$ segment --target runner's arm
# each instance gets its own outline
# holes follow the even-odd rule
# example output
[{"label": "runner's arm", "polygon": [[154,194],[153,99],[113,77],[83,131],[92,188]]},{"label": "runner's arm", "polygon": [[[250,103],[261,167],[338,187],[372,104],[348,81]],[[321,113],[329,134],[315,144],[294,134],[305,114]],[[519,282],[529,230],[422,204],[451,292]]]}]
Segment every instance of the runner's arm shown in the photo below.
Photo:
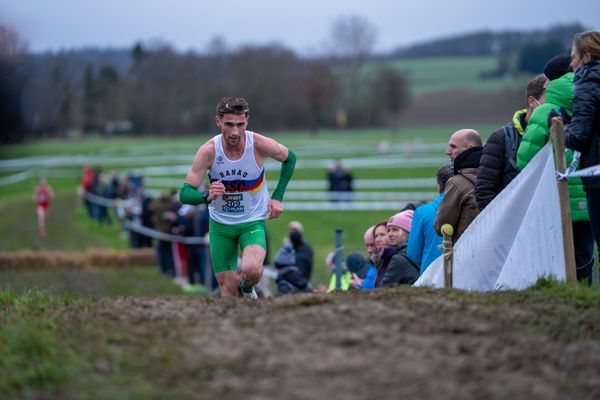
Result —
[{"label": "runner's arm", "polygon": [[293,174],[296,162],[296,156],[294,152],[283,145],[274,140],[261,135],[256,134],[255,144],[258,152],[264,157],[269,157],[281,162],[281,167],[280,174],[277,186],[273,192],[271,198],[278,201],[283,201],[284,194],[288,184]]},{"label": "runner's arm", "polygon": [[200,147],[197,152],[191,167],[187,175],[184,183],[179,192],[180,201],[185,204],[200,204],[209,202],[212,200],[210,190],[207,196],[203,193],[197,191],[197,189],[202,183],[208,170],[212,164],[214,156],[214,147],[211,140]]}]

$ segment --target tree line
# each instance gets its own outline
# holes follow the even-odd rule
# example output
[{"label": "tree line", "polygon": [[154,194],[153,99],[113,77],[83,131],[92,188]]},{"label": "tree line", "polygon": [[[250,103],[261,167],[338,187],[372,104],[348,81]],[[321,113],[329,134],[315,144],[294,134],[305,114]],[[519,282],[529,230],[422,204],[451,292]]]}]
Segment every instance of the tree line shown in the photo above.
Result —
[{"label": "tree line", "polygon": [[[317,132],[320,128],[340,126],[356,127],[388,124],[408,101],[408,84],[401,71],[383,65],[365,67],[375,40],[375,29],[360,17],[346,17],[337,21],[332,28],[335,51],[326,56],[306,58],[277,43],[263,46],[244,46],[231,51],[222,39],[215,38],[205,53],[179,53],[166,43],[137,43],[128,51],[81,50],[29,55],[14,31],[4,26],[0,31],[1,41],[12,44],[2,49],[0,68],[8,73],[0,75],[0,104],[4,120],[0,122],[1,142],[15,142],[27,137],[79,135],[92,133],[109,134],[118,133],[172,135],[206,133],[214,129],[215,104],[224,96],[239,96],[247,98],[251,107],[252,126],[262,130],[310,129]],[[363,39],[355,42],[357,35]]]}]

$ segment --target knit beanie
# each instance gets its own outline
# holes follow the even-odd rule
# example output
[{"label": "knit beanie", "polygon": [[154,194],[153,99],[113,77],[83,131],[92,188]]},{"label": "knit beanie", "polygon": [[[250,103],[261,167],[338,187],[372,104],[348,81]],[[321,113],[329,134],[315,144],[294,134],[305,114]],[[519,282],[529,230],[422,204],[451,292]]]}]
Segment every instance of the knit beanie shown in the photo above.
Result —
[{"label": "knit beanie", "polygon": [[387,226],[394,226],[402,229],[405,231],[410,233],[411,226],[414,213],[413,210],[405,210],[391,217],[387,223]]},{"label": "knit beanie", "polygon": [[568,72],[572,72],[571,61],[571,56],[566,54],[560,54],[550,59],[545,65],[543,71],[544,75],[551,81],[560,78]]},{"label": "knit beanie", "polygon": [[284,268],[286,267],[296,265],[295,252],[291,244],[287,244],[282,247],[276,255],[274,261],[275,267],[278,269]]}]

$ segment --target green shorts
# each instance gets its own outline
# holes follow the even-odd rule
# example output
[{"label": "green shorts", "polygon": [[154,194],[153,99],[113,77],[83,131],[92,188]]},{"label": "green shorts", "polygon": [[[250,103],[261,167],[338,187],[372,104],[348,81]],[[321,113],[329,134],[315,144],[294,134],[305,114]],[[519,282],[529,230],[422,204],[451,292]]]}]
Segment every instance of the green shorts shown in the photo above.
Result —
[{"label": "green shorts", "polygon": [[215,273],[228,271],[237,269],[239,251],[244,249],[247,245],[258,245],[266,250],[266,243],[265,224],[264,220],[255,221],[233,225],[227,225],[216,222],[211,218],[209,224],[210,249],[213,268]]}]

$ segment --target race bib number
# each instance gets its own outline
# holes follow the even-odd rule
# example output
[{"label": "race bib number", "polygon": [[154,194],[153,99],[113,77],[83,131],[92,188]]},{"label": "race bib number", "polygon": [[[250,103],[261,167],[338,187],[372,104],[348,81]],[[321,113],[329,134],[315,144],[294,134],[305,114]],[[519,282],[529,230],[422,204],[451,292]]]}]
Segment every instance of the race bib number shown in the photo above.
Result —
[{"label": "race bib number", "polygon": [[247,192],[239,192],[237,193],[226,193],[216,200],[217,204],[215,204],[217,210],[223,213],[227,213],[236,214],[247,212],[250,208],[250,198]]}]

